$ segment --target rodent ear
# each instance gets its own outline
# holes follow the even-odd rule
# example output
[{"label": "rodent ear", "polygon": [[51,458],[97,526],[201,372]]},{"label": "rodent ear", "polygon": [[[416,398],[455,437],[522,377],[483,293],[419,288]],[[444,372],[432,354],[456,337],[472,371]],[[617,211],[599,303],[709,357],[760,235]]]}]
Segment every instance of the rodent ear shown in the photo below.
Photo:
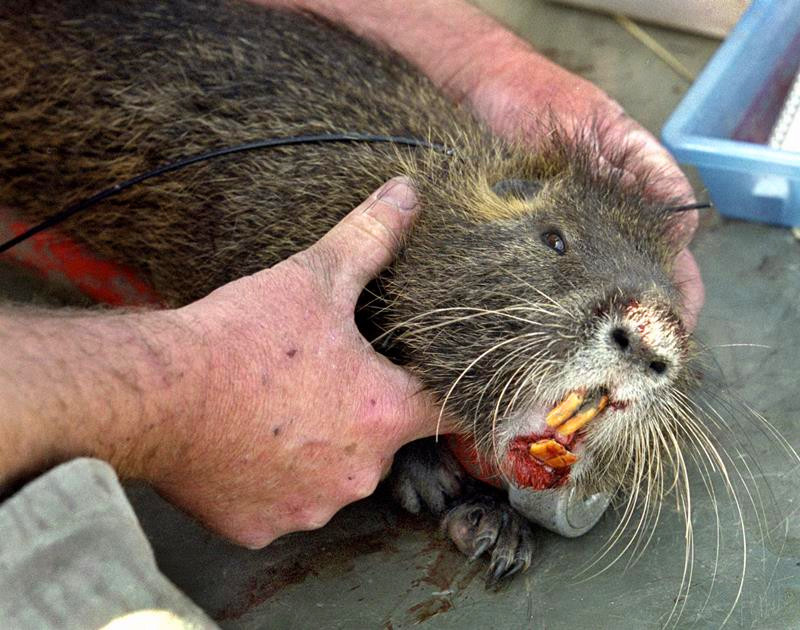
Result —
[{"label": "rodent ear", "polygon": [[530,200],[536,197],[541,190],[543,186],[540,182],[532,180],[512,179],[498,181],[491,187],[493,192],[498,196],[504,199],[514,197],[523,200]]}]

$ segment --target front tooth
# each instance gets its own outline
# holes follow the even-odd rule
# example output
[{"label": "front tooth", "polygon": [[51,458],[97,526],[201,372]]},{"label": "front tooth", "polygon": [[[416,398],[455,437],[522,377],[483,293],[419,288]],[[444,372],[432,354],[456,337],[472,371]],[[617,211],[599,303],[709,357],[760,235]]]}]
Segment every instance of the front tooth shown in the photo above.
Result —
[{"label": "front tooth", "polygon": [[567,452],[565,447],[553,439],[542,439],[529,445],[529,453],[536,459],[540,461],[545,462],[551,458],[563,455]]},{"label": "front tooth", "polygon": [[574,391],[568,395],[566,399],[556,406],[546,417],[546,422],[549,427],[557,427],[561,425],[575,414],[579,410],[585,399],[585,392],[581,391]]},{"label": "front tooth", "polygon": [[581,412],[576,414],[558,428],[558,433],[565,436],[570,436],[584,426],[601,412],[607,406],[608,400],[608,396],[604,395],[599,398],[596,404]]},{"label": "front tooth", "polygon": [[566,452],[565,454],[552,458],[544,462],[547,465],[553,468],[560,468],[569,467],[577,461],[577,456],[570,452]]},{"label": "front tooth", "polygon": [[553,468],[562,468],[570,466],[578,460],[577,456],[567,450],[563,445],[552,439],[542,439],[529,445],[529,451],[532,457],[538,461]]}]

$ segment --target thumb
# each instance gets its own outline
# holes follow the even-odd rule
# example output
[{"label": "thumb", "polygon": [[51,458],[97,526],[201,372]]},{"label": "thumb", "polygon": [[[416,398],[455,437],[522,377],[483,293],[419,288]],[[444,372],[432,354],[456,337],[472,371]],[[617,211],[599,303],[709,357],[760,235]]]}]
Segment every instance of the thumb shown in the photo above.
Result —
[{"label": "thumb", "polygon": [[330,271],[335,293],[354,304],[366,284],[391,263],[397,253],[405,233],[412,223],[418,211],[417,197],[411,182],[407,177],[396,177],[387,182],[341,221],[307,251],[307,255],[323,261],[336,261],[336,268]]},{"label": "thumb", "polygon": [[384,385],[382,389],[380,415],[387,424],[380,433],[382,437],[393,451],[410,442],[425,437],[456,432],[460,426],[456,418],[447,408],[442,408],[442,401],[433,392],[426,388],[420,379],[405,368],[392,362],[385,356],[374,353],[371,359],[379,365],[372,373],[382,373]]},{"label": "thumb", "polygon": [[680,289],[683,297],[683,308],[682,317],[684,324],[689,331],[693,331],[696,327],[700,310],[705,300],[705,292],[697,263],[689,249],[682,249],[676,257],[673,269],[673,280]]}]

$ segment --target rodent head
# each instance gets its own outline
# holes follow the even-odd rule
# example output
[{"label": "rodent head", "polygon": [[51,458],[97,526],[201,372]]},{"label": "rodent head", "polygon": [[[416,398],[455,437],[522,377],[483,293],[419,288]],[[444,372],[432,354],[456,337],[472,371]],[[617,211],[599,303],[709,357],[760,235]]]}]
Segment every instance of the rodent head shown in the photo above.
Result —
[{"label": "rodent head", "polygon": [[[422,183],[423,215],[389,281],[396,338],[426,385],[439,395],[448,416],[455,418],[463,435],[471,436],[480,454],[518,485],[541,489],[571,482],[585,492],[606,491],[666,473],[659,467],[675,458],[662,450],[672,448],[679,416],[692,382],[692,341],[680,319],[681,295],[670,279],[671,262],[678,250],[669,236],[673,218],[663,204],[647,201],[641,184],[625,182],[619,171],[604,170],[596,149],[558,143],[559,149],[532,159],[519,150],[496,155],[491,165],[463,166],[479,170],[462,173],[452,166],[443,181]],[[599,416],[577,429],[546,422],[548,413],[571,395],[602,402]],[[530,454],[529,446],[539,441],[578,458],[564,466],[551,466]]]}]

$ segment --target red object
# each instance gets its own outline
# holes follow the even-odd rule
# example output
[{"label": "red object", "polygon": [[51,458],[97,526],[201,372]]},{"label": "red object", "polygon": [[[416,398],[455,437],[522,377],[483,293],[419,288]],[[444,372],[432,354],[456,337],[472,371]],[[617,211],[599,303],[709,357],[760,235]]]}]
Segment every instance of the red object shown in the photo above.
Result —
[{"label": "red object", "polygon": [[529,445],[538,440],[541,436],[522,436],[514,439],[511,443],[508,450],[508,457],[516,485],[521,488],[530,488],[536,490],[541,490],[555,488],[561,486],[567,481],[571,468],[567,466],[560,468],[553,468],[537,461],[529,454]]},{"label": "red object", "polygon": [[495,467],[479,455],[475,447],[474,441],[468,438],[453,434],[444,436],[445,441],[455,456],[467,472],[473,477],[499,488],[504,488],[502,475]]},{"label": "red object", "polygon": [[[40,233],[21,243],[2,255],[2,259],[14,261],[35,271],[46,279],[72,285],[96,301],[116,306],[131,306],[158,305],[162,303],[155,291],[132,270],[124,266],[102,260],[83,246],[52,229]],[[15,218],[7,208],[0,206],[0,243],[26,231],[30,225]]]},{"label": "red object", "polygon": [[[509,465],[510,474],[516,487],[538,490],[556,488],[565,484],[569,477],[570,467],[554,469],[534,460],[530,455],[528,449],[530,444],[541,438],[541,436],[519,436],[512,441],[507,452],[507,461]],[[493,464],[478,454],[472,439],[456,435],[446,435],[445,439],[452,452],[467,472],[473,477],[499,488],[505,488],[504,477]]]}]

